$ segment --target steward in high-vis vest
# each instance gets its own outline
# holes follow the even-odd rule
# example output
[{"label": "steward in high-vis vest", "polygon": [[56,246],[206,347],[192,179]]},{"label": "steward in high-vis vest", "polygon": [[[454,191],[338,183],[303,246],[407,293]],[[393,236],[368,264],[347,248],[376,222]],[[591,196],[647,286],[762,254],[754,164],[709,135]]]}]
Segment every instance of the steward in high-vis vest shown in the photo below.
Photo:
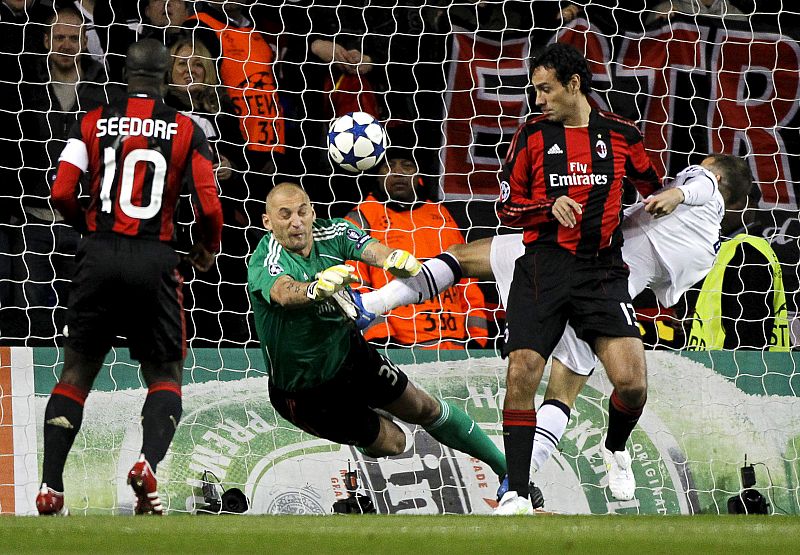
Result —
[{"label": "steward in high-vis vest", "polygon": [[771,351],[790,351],[790,339],[785,295],[780,264],[768,241],[760,237],[741,234],[722,244],[713,267],[703,282],[696,304],[688,345],[688,350],[730,350],[740,348],[767,349]]},{"label": "steward in high-vis vest", "polygon": [[[421,188],[413,155],[407,150],[394,147],[387,155],[388,163],[381,168],[379,192],[368,196],[347,218],[358,225],[372,236],[390,247],[407,250],[419,258],[431,258],[443,252],[451,245],[464,243],[464,238],[451,214],[443,204],[421,200],[417,195]],[[463,280],[435,298],[416,305],[397,307],[385,316],[378,316],[364,332],[365,339],[383,343],[444,349],[465,349],[468,341],[473,341],[483,348],[488,338],[488,327],[484,296],[475,281]],[[356,273],[366,287],[373,289],[381,288],[393,278],[383,270],[358,263]]]},{"label": "steward in high-vis vest", "polygon": [[214,57],[219,57],[218,71],[221,82],[234,104],[248,153],[283,153],[285,149],[285,135],[284,122],[281,114],[276,82],[273,69],[275,54],[270,45],[247,17],[245,3],[226,2],[223,11],[209,4],[190,19],[199,22],[193,31],[194,38],[202,41]]}]

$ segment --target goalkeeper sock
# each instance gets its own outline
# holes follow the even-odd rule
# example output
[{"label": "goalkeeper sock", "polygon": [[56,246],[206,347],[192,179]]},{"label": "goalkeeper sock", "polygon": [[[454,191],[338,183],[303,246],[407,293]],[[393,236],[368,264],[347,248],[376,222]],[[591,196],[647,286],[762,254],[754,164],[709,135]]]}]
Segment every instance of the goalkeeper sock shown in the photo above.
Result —
[{"label": "goalkeeper sock", "polygon": [[569,421],[570,409],[565,403],[555,399],[550,399],[543,402],[536,414],[536,429],[531,462],[533,471],[538,471],[549,458],[557,447]]},{"label": "goalkeeper sock", "polygon": [[504,444],[509,470],[508,475],[509,483],[508,487],[509,491],[516,491],[520,497],[528,498],[531,460],[537,421],[535,409],[529,410],[503,410],[503,428]]},{"label": "goalkeeper sock", "polygon": [[42,476],[42,481],[55,491],[64,492],[63,471],[68,454],[81,427],[85,400],[89,392],[73,385],[58,382],[53,389],[45,410],[44,425],[44,450]]},{"label": "goalkeeper sock", "polygon": [[441,292],[450,288],[462,278],[461,268],[457,260],[450,254],[446,252],[424,262],[420,272],[414,277],[402,279],[394,279],[379,290],[367,293],[362,296],[362,302],[365,309],[374,314],[384,314],[397,307],[419,303],[435,297]]},{"label": "goalkeeper sock", "polygon": [[174,382],[164,381],[151,384],[148,388],[148,393],[141,412],[142,419],[143,437],[142,452],[155,474],[157,465],[165,456],[173,437],[182,413],[181,386]]},{"label": "goalkeeper sock", "polygon": [[444,445],[468,454],[488,464],[499,477],[507,473],[505,456],[468,414],[459,408],[446,402],[441,399],[437,399],[441,409],[441,415],[436,421],[424,428],[432,437]]},{"label": "goalkeeper sock", "polygon": [[616,390],[614,390],[611,395],[609,402],[609,421],[607,434],[605,442],[605,447],[612,452],[621,451],[625,449],[625,445],[643,410],[644,404],[636,408],[627,407],[618,397]]}]

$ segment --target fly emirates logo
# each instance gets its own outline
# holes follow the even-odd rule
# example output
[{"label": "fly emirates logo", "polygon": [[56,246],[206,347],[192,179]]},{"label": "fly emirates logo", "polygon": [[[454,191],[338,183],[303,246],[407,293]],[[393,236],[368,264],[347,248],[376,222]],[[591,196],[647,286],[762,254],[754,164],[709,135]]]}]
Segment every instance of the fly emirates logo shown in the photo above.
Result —
[{"label": "fly emirates logo", "polygon": [[569,175],[562,175],[554,173],[549,174],[549,187],[582,186],[607,185],[608,181],[608,176],[604,174],[599,174],[587,173],[588,169],[588,164],[577,162],[569,162]]}]

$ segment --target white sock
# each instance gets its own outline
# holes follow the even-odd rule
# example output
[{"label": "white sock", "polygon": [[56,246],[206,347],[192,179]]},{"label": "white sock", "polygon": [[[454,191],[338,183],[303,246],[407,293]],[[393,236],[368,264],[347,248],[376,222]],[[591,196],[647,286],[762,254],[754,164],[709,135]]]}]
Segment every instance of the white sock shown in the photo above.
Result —
[{"label": "white sock", "polygon": [[362,298],[363,305],[366,310],[375,314],[383,314],[399,306],[419,303],[430,299],[453,286],[452,285],[461,279],[461,269],[456,259],[448,253],[442,253],[436,257],[428,260],[423,263],[421,271],[415,277],[404,279],[394,279],[378,290],[364,294]]},{"label": "white sock", "polygon": [[563,435],[569,420],[570,409],[563,402],[553,399],[544,401],[536,413],[537,424],[531,461],[532,471],[538,471],[550,457]]}]

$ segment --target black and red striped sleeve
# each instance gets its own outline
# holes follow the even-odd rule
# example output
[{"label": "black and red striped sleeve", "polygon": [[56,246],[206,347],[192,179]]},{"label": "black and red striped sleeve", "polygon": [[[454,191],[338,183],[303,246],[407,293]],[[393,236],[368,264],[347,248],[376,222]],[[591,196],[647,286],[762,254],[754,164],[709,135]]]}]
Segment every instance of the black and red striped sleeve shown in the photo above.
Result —
[{"label": "black and red striped sleeve", "polygon": [[533,227],[553,220],[551,209],[555,199],[547,197],[542,187],[541,195],[537,195],[534,180],[535,169],[532,153],[543,148],[541,132],[532,132],[526,123],[516,133],[509,148],[503,170],[503,177],[497,211],[500,221],[505,225],[515,227]]},{"label": "black and red striped sleeve", "polygon": [[640,131],[635,126],[631,126],[630,131],[626,134],[630,149],[630,155],[626,163],[626,178],[639,192],[645,198],[662,187],[654,166],[644,147],[643,139]]},{"label": "black and red striped sleeve", "polygon": [[65,222],[81,232],[86,231],[86,222],[85,211],[79,201],[79,185],[82,174],[88,169],[88,148],[84,140],[82,131],[84,118],[80,118],[73,126],[67,142],[59,158],[56,177],[51,190],[51,201],[53,206],[62,216]]},{"label": "black and red striped sleeve", "polygon": [[195,214],[200,230],[203,246],[211,253],[219,252],[220,247],[223,218],[221,205],[212,166],[212,157],[210,147],[206,137],[202,130],[192,122],[193,130],[191,149],[191,160],[187,168],[187,180],[192,196]]}]

